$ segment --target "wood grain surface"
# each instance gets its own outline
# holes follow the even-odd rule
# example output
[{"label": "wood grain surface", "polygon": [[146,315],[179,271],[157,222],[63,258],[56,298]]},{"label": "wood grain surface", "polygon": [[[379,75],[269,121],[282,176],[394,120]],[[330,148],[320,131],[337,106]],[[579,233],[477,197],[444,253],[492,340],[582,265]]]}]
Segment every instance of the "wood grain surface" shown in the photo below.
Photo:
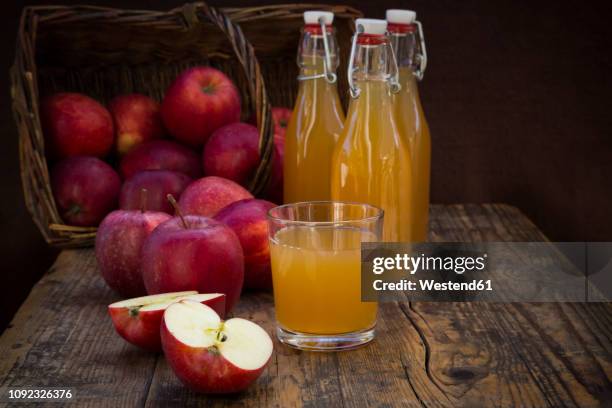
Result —
[{"label": "wood grain surface", "polygon": [[[194,394],[180,384],[161,355],[146,353],[128,344],[115,334],[105,307],[117,299],[98,274],[92,250],[69,250],[61,253],[53,267],[35,287],[0,340],[0,405],[6,404],[7,387],[71,387],[75,394],[72,404],[80,406],[134,407],[204,406],[353,407],[369,406],[436,407],[576,407],[610,406],[612,399],[612,305],[608,303],[574,304],[541,303],[523,304],[397,302],[381,305],[376,340],[368,346],[354,351],[335,353],[313,353],[296,351],[275,343],[275,353],[261,378],[247,391],[239,395],[213,397]],[[542,241],[547,239],[518,209],[503,205],[456,205],[452,206],[432,206],[431,239],[435,241]],[[246,294],[234,314],[256,321],[272,334],[275,318],[270,294]]]}]

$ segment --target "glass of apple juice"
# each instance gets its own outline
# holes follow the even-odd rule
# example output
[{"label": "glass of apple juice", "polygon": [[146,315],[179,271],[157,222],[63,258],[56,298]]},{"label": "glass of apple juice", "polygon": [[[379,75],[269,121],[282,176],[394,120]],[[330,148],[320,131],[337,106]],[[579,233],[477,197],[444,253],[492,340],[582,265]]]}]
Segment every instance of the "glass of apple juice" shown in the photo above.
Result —
[{"label": "glass of apple juice", "polygon": [[355,348],[373,340],[375,333],[377,302],[361,302],[361,243],[381,241],[383,214],[381,209],[367,204],[329,201],[315,201],[289,204],[273,208],[268,213],[271,262],[278,338],[283,344],[303,350],[334,351]]}]

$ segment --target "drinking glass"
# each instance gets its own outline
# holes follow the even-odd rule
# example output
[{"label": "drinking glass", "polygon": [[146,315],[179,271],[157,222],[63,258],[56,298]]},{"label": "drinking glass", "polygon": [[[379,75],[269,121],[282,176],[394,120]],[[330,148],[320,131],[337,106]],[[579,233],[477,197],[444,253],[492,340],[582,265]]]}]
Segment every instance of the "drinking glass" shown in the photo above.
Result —
[{"label": "drinking glass", "polygon": [[289,204],[273,208],[268,212],[270,246],[275,308],[277,324],[277,336],[282,343],[304,350],[337,350],[354,348],[369,342],[374,338],[377,312],[377,302],[361,302],[361,243],[380,241],[382,235],[383,213],[381,209],[367,204],[329,201],[318,201]]}]

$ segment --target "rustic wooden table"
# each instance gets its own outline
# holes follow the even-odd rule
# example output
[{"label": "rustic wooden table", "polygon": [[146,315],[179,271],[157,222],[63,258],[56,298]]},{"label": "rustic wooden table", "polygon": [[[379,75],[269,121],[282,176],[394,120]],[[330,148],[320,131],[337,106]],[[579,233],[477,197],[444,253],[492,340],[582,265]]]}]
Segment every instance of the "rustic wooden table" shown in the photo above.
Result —
[{"label": "rustic wooden table", "polygon": [[[161,355],[146,353],[128,344],[115,334],[106,311],[106,305],[118,299],[98,276],[93,250],[71,250],[62,252],[53,266],[35,287],[0,340],[0,399],[9,387],[44,386],[73,387],[77,406],[194,406],[198,405],[281,406],[342,406],[513,407],[609,406],[612,402],[612,304],[558,304],[390,303],[381,306],[376,341],[368,346],[354,351],[335,353],[314,353],[295,351],[276,343],[272,361],[256,384],[240,395],[211,397],[193,394],[180,384]],[[517,209],[504,205],[433,206],[431,220],[431,239],[437,241],[543,241],[546,237]],[[244,295],[235,314],[254,320],[273,333],[274,313],[270,294]]]}]

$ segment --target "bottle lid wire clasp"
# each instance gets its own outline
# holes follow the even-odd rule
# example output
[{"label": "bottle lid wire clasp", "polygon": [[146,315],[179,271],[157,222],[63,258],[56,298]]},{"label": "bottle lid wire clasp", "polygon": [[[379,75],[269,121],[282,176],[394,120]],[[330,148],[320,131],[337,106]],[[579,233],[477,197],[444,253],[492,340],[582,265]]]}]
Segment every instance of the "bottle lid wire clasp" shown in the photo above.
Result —
[{"label": "bottle lid wire clasp", "polygon": [[[351,49],[349,58],[347,74],[350,95],[353,99],[357,99],[361,93],[361,89],[354,83],[353,75],[357,69],[354,66],[354,62],[357,44],[358,36],[364,33],[364,28],[361,24],[357,24],[355,32],[352,39]],[[399,69],[397,59],[393,48],[387,40],[384,45],[390,49],[392,70],[389,77],[389,85],[391,93],[397,93],[402,89],[399,80]],[[384,34],[389,38],[388,37],[388,33]]]},{"label": "bottle lid wire clasp", "polygon": [[352,38],[352,42],[348,64],[347,75],[348,82],[350,95],[354,99],[358,98],[360,94],[361,90],[355,84],[353,78],[353,74],[358,69],[353,66],[354,62],[358,36],[364,32],[364,29],[362,25],[357,25],[355,32]]},{"label": "bottle lid wire clasp", "polygon": [[418,81],[422,81],[427,65],[427,54],[423,29],[422,25],[420,21],[416,20],[414,23],[417,25],[418,31],[419,41],[420,47],[420,51],[418,55],[418,67],[415,71],[415,75]]},{"label": "bottle lid wire clasp", "polygon": [[330,48],[326,23],[323,17],[318,18],[318,22],[321,28],[324,50],[325,57],[323,63],[324,72],[322,74],[308,75],[298,75],[298,81],[301,81],[315,79],[324,78],[328,83],[333,84],[337,82],[337,76],[335,72],[332,72],[332,65],[331,52]]},{"label": "bottle lid wire clasp", "polygon": [[[389,47],[391,54],[392,70],[389,81],[390,91],[393,93],[397,93],[401,91],[401,86],[399,80],[399,69],[397,57],[394,50],[394,48],[387,40],[387,46]],[[390,35],[387,33],[387,37]]]}]

